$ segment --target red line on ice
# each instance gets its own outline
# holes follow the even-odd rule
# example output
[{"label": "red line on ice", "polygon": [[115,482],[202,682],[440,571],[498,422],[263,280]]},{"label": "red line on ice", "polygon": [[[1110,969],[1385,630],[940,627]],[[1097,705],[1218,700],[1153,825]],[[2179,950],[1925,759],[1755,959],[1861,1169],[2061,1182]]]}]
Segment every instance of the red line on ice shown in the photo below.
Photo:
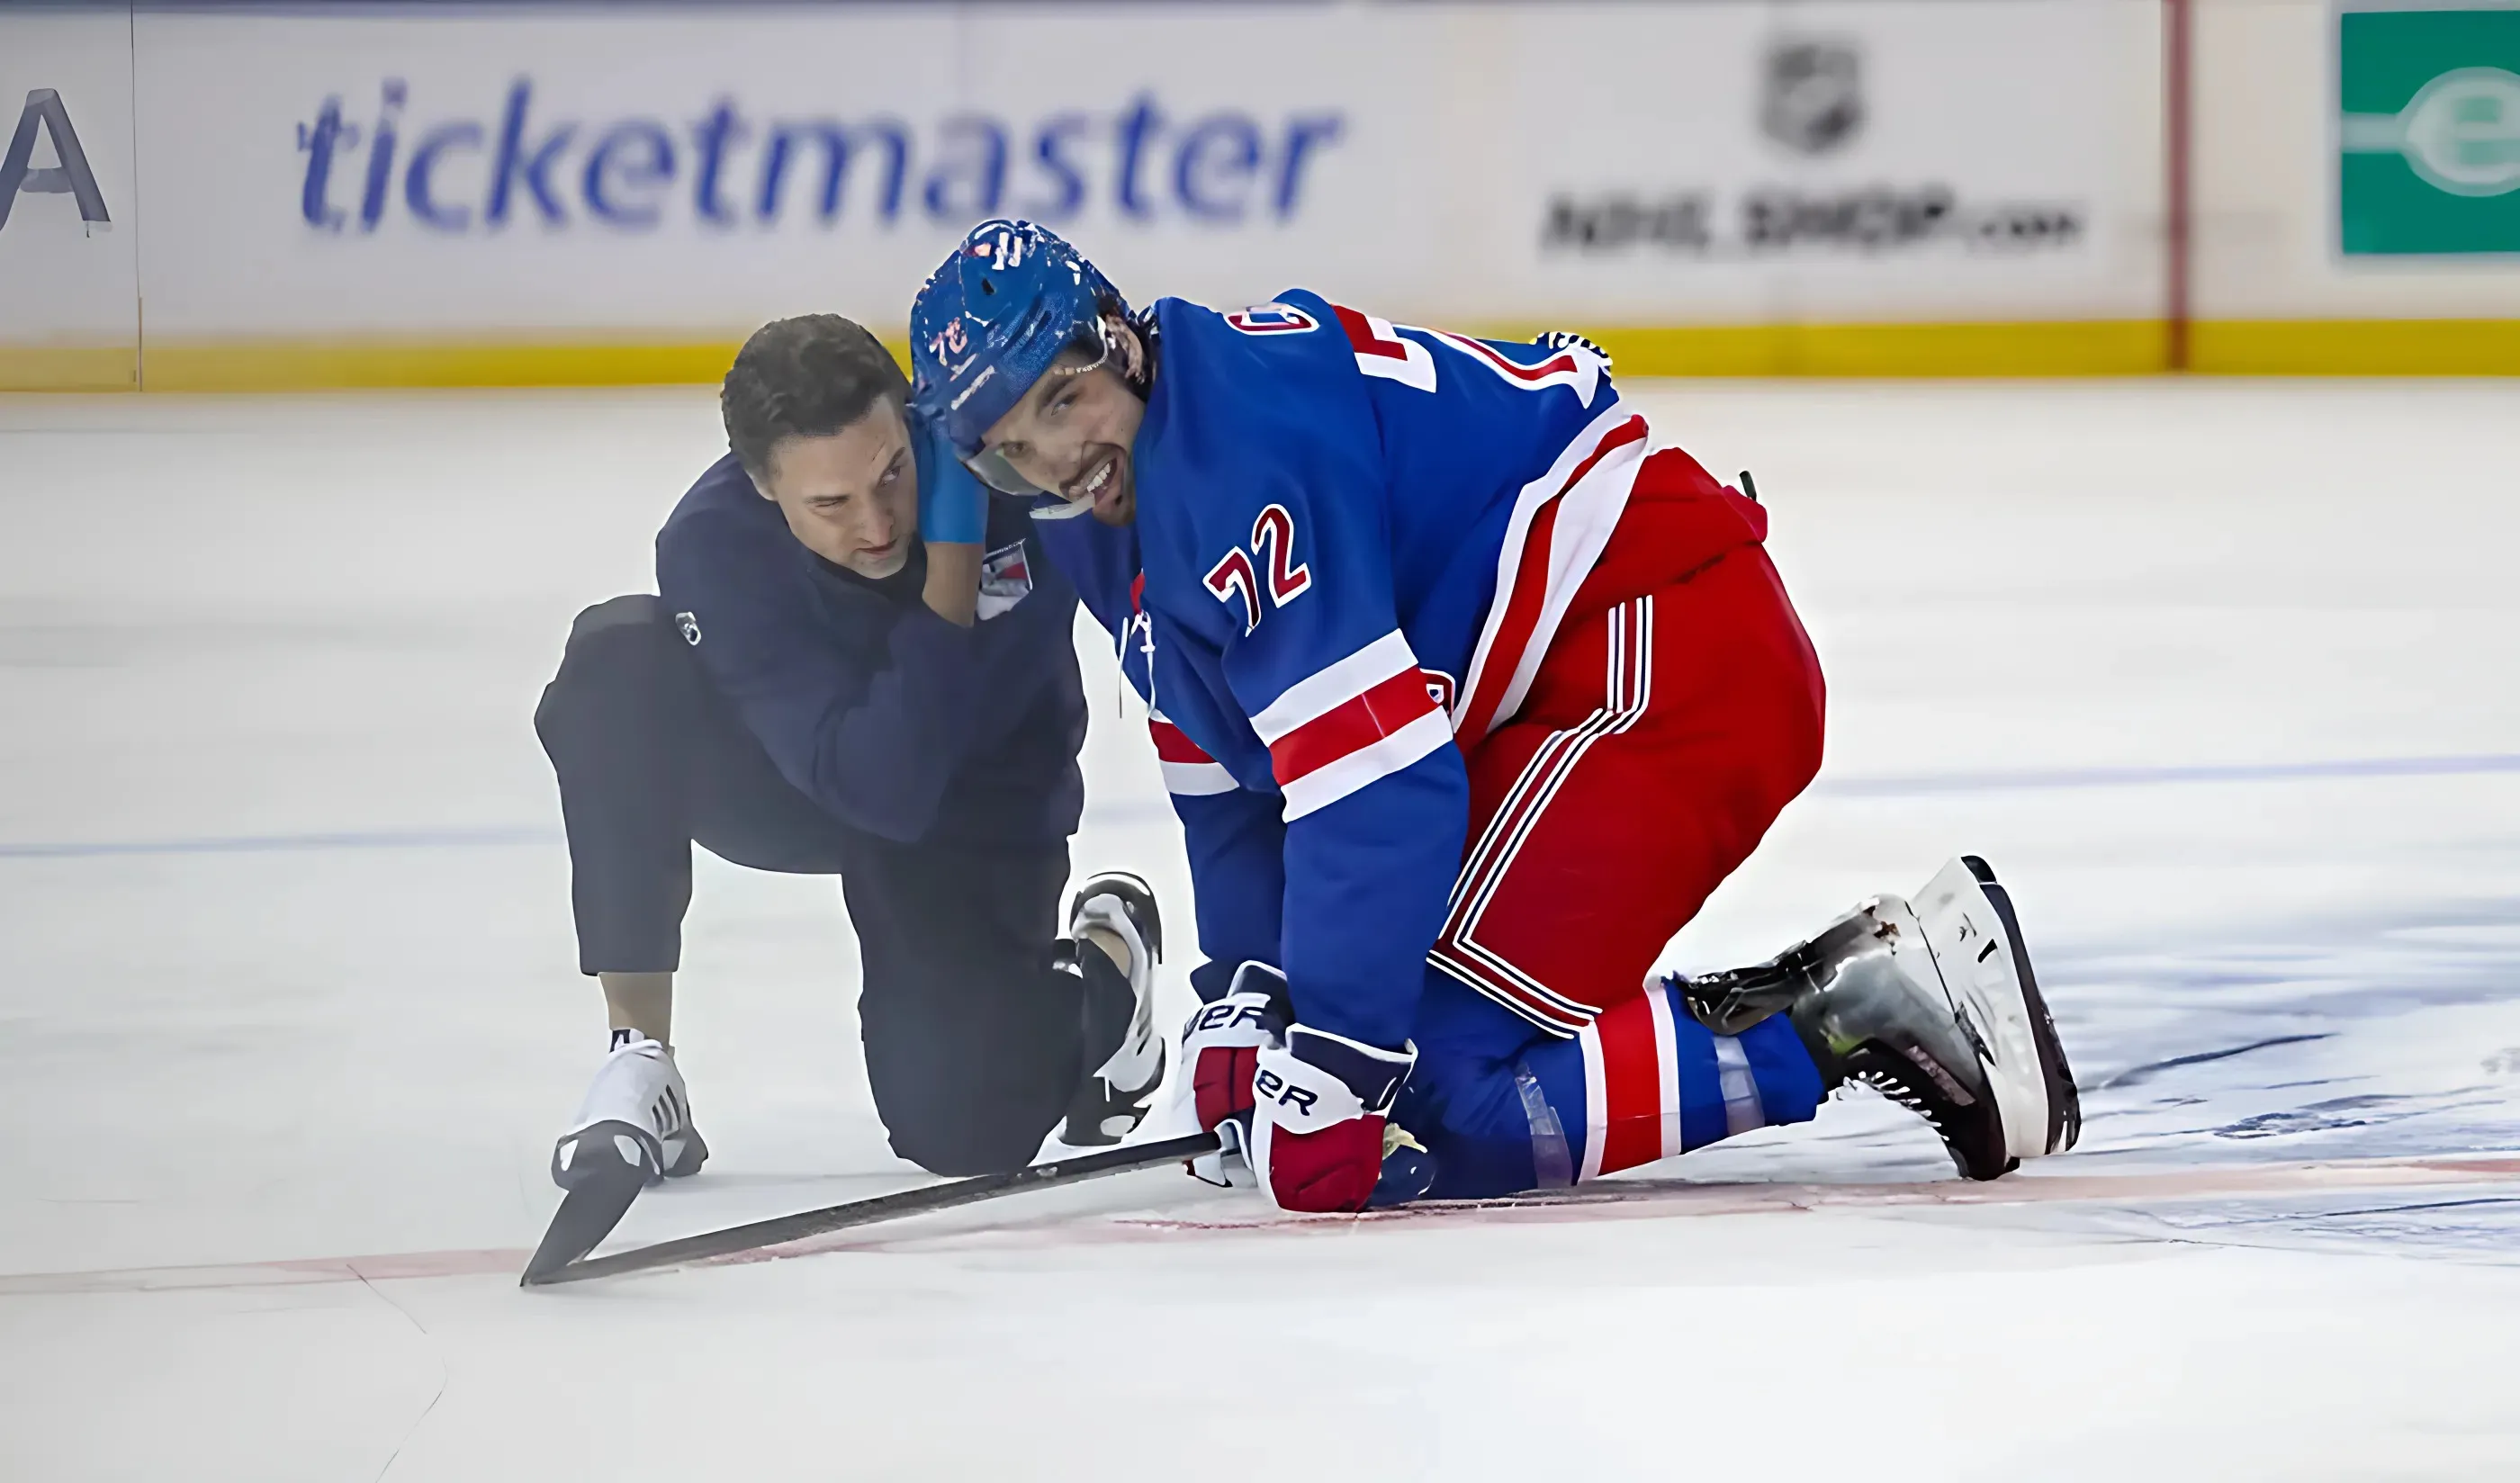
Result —
[{"label": "red line on ice", "polygon": [[[2256,1194],[2430,1188],[2520,1181],[2520,1157],[2443,1156],[2205,1168],[2136,1174],[2028,1174],[1984,1184],[1951,1180],[1883,1184],[1723,1184],[1669,1179],[1609,1181],[1548,1196],[1418,1205],[1350,1216],[1289,1216],[1255,1211],[1250,1217],[1185,1219],[1120,1214],[1098,1217],[1067,1214],[1010,1223],[1035,1232],[1062,1228],[1061,1238],[1093,1241],[1153,1239],[1169,1235],[1349,1229],[1362,1224],[1468,1218],[1510,1221],[1702,1216],[1930,1205],[1984,1205],[2231,1197]],[[0,1275],[0,1297],[193,1290],[483,1276],[516,1277],[530,1254],[524,1247],[294,1259],[98,1271]],[[859,1231],[695,1262],[691,1266],[742,1265],[829,1251],[896,1249],[991,1233],[888,1236]]]}]

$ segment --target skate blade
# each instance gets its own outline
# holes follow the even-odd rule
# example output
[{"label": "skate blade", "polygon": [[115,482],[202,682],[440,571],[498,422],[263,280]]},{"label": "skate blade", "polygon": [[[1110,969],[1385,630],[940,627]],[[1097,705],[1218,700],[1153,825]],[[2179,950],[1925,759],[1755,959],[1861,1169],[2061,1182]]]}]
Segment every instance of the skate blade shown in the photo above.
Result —
[{"label": "skate blade", "polygon": [[1918,895],[1918,918],[1937,923],[1925,932],[1938,968],[1957,1001],[1975,1011],[1964,1016],[1980,1037],[2007,1151],[2015,1160],[2064,1152],[2079,1137],[2079,1094],[2034,974],[2007,893],[1982,859],[1965,855],[1951,861]]},{"label": "skate blade", "polygon": [[619,1223],[645,1185],[643,1170],[624,1165],[619,1173],[608,1171],[567,1191],[545,1235],[520,1276],[520,1286],[535,1285],[596,1248]]},{"label": "skate blade", "polygon": [[2051,1012],[2038,985],[2010,896],[1982,858],[1965,854],[1960,861],[1976,879],[2001,921],[2026,1009],[2047,1094],[2048,1113],[2044,1153],[2054,1154],[2070,1150],[2078,1141],[2082,1123],[2079,1089],[2054,1027]]}]

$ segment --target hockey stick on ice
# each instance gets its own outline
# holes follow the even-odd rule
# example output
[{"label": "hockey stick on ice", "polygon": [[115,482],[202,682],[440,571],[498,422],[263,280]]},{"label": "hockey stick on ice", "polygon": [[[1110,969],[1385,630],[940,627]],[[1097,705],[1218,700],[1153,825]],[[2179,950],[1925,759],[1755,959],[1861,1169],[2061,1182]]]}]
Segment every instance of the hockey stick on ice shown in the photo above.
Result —
[{"label": "hockey stick on ice", "polygon": [[548,1285],[679,1265],[779,1245],[842,1229],[948,1209],[1024,1191],[1046,1189],[1187,1160],[1217,1150],[1214,1135],[1199,1133],[1058,1160],[1000,1174],[977,1176],[783,1216],[608,1255],[547,1265],[529,1263],[519,1281],[522,1286]]}]

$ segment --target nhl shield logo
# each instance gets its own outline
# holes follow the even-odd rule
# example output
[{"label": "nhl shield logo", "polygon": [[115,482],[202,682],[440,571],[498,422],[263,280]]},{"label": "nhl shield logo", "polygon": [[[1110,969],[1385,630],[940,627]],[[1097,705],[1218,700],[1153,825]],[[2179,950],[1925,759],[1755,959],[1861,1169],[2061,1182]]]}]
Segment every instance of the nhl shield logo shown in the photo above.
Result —
[{"label": "nhl shield logo", "polygon": [[1767,54],[1762,93],[1761,126],[1769,137],[1795,153],[1816,157],[1833,152],[1852,142],[1866,120],[1861,53],[1853,43],[1838,40],[1789,39],[1773,43]]},{"label": "nhl shield logo", "polygon": [[695,613],[691,611],[683,611],[675,614],[675,621],[682,636],[688,645],[696,647],[701,643],[702,634]]}]

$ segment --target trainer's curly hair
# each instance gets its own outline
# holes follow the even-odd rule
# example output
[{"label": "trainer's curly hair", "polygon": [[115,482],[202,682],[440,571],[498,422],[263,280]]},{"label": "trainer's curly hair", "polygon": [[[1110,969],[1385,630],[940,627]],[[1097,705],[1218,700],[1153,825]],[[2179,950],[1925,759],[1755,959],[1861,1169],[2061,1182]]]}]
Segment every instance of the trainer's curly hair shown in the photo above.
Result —
[{"label": "trainer's curly hair", "polygon": [[890,352],[864,327],[838,314],[813,314],[772,321],[753,333],[739,352],[721,386],[721,409],[730,446],[749,474],[765,483],[773,451],[784,438],[830,436],[860,420],[884,396],[900,407],[909,393],[908,380]]}]

